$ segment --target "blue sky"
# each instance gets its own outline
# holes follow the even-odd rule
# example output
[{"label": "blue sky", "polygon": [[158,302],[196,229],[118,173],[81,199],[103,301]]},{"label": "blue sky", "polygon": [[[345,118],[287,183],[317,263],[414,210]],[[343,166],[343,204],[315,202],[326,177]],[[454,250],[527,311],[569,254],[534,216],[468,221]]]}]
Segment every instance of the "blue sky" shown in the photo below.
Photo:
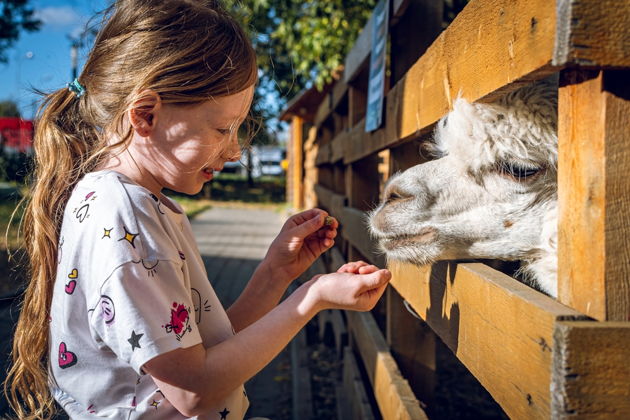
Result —
[{"label": "blue sky", "polygon": [[[38,32],[30,33],[22,32],[19,39],[8,52],[9,64],[0,64],[0,100],[12,99],[18,103],[24,117],[30,119],[33,115],[33,104],[39,97],[30,92],[30,86],[48,91],[64,87],[70,80],[71,76],[70,41],[67,36],[76,36],[83,30],[88,19],[108,4],[107,0],[33,0],[30,4],[35,8],[37,15],[43,24]],[[79,54],[79,69],[80,69],[87,50],[82,50]]]}]

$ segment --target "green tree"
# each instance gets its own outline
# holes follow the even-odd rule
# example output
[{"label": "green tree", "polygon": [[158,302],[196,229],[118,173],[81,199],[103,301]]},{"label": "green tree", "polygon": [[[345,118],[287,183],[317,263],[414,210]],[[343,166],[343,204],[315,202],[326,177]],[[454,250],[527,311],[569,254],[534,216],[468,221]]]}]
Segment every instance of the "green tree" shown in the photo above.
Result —
[{"label": "green tree", "polygon": [[333,79],[333,73],[341,65],[361,30],[371,15],[377,0],[226,0],[227,6],[239,19],[249,31],[258,55],[258,63],[262,72],[260,84],[263,96],[272,91],[276,91],[282,103],[303,89],[313,84],[319,88]]},{"label": "green tree", "polygon": [[0,117],[19,117],[21,116],[16,102],[9,100],[4,101],[0,101]]},{"label": "green tree", "polygon": [[5,51],[10,48],[19,37],[20,31],[26,31],[30,32],[38,30],[42,22],[34,17],[34,9],[28,6],[28,0],[3,0],[0,3],[0,62],[5,63],[9,60]]}]

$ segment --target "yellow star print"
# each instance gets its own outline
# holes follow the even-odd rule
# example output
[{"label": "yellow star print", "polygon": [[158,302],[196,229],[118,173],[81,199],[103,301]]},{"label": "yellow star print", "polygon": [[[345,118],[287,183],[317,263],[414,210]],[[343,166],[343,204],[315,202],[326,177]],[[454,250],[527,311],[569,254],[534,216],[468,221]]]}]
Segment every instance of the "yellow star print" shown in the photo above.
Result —
[{"label": "yellow star print", "polygon": [[134,249],[135,247],[134,240],[139,234],[136,233],[136,234],[130,232],[124,227],[125,234],[121,239],[120,237],[119,241],[124,240],[128,241]]},{"label": "yellow star print", "polygon": [[113,229],[114,228],[108,229],[104,228],[104,233],[102,237],[103,238],[108,237],[106,238],[111,238],[111,236],[110,236]]}]

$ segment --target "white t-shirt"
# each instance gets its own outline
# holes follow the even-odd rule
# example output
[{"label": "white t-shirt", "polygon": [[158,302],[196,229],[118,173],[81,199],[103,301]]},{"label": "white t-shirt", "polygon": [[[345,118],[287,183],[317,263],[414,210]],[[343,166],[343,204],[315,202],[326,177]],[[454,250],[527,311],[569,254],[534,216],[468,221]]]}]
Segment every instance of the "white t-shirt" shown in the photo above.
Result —
[{"label": "white t-shirt", "polygon": [[[209,281],[188,220],[178,205],[164,197],[160,199],[147,190],[114,171],[99,171],[87,175],[77,184],[66,206],[60,236],[57,273],[51,306],[49,364],[52,392],[55,399],[73,419],[101,417],[116,419],[180,419],[184,418],[162,394],[150,376],[140,369],[146,362],[159,355],[178,348],[185,348],[202,343],[207,348],[235,334],[232,326]],[[249,403],[242,385],[224,402],[198,419],[234,420],[243,418]]]}]

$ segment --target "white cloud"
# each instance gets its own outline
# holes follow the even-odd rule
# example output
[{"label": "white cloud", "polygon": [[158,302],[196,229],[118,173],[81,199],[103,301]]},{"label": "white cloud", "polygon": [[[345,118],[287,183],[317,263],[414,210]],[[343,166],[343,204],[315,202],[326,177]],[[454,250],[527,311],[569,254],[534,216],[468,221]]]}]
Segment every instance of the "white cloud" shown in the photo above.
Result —
[{"label": "white cloud", "polygon": [[71,25],[83,24],[86,19],[74,10],[72,7],[68,6],[52,7],[52,6],[36,10],[35,17],[41,20],[44,24],[59,28]]}]

